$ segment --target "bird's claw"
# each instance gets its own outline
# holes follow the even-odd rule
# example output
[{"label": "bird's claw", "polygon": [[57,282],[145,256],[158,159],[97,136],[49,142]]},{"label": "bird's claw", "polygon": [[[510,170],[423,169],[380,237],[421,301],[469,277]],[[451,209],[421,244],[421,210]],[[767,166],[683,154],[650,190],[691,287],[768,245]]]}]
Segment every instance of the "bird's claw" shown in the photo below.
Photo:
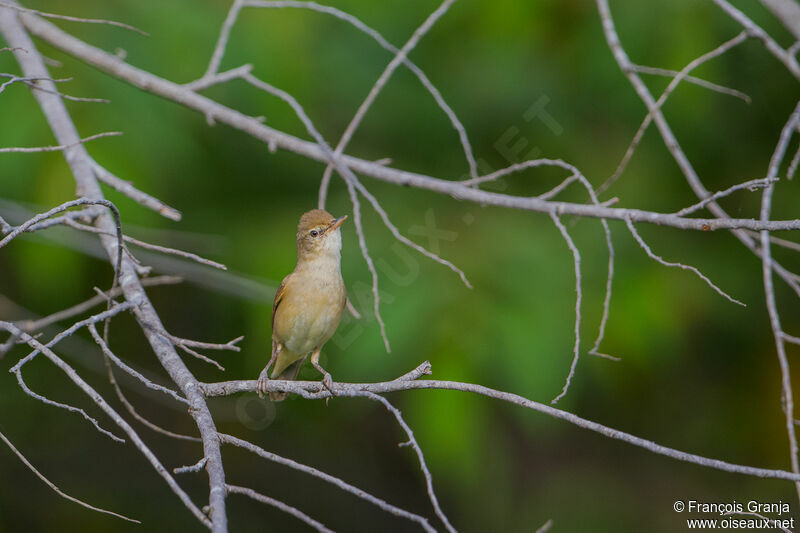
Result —
[{"label": "bird's claw", "polygon": [[258,396],[263,400],[265,396],[268,393],[267,388],[267,384],[270,380],[267,373],[265,368],[260,375],[257,381],[256,392],[257,390]]},{"label": "bird's claw", "polygon": [[331,373],[325,372],[324,376],[321,383],[322,383],[323,388],[320,389],[320,392],[325,389],[333,396],[337,395],[333,390],[333,383]]}]

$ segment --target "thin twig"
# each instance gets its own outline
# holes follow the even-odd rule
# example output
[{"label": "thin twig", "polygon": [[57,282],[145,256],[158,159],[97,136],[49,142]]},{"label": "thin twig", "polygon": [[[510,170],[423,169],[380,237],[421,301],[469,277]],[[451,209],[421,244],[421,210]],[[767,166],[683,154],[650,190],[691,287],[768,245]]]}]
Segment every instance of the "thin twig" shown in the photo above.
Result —
[{"label": "thin twig", "polygon": [[197,463],[193,465],[174,468],[173,471],[174,474],[193,473],[198,472],[205,468],[208,460],[206,457],[202,457]]},{"label": "thin twig", "polygon": [[272,506],[297,518],[311,527],[322,533],[335,533],[319,522],[296,508],[281,501],[261,494],[250,488],[242,487],[229,484],[225,486],[228,493],[239,494],[247,496],[262,503]]},{"label": "thin twig", "polygon": [[[687,74],[682,80],[710,90],[738,98],[748,104],[751,104],[751,99],[747,94],[740,91],[704,80]],[[632,65],[631,68],[640,73],[655,75],[673,78],[681,73],[679,71],[655,67],[651,67],[642,65]]]},{"label": "thin twig", "polygon": [[657,101],[653,105],[648,107],[648,113],[637,131],[616,170],[597,190],[600,195],[606,190],[621,176],[642,138],[645,132],[655,115],[662,107],[668,98],[677,87],[679,83],[685,79],[688,73],[704,63],[721,55],[746,40],[749,36],[747,32],[741,32],[736,36],[720,45],[711,51],[695,59],[688,64],[672,79]]},{"label": "thin twig", "polygon": [[397,507],[350,484],[337,477],[317,469],[280,456],[242,439],[226,434],[220,434],[220,439],[223,444],[231,444],[247,450],[263,458],[321,479],[338,487],[344,491],[352,494],[368,502],[389,513],[418,523],[429,533],[435,532],[426,518]]},{"label": "thin twig", "polygon": [[[104,429],[96,419],[88,414],[85,410],[65,403],[55,401],[48,398],[33,391],[24,381],[21,368],[17,368],[16,370],[12,369],[11,372],[15,374],[19,385],[25,394],[47,405],[58,408],[81,415],[86,420],[92,424],[98,431],[118,443],[125,443],[125,439],[119,437],[108,430]],[[13,334],[16,333],[12,330],[8,330]],[[21,336],[24,338],[24,334],[20,331]],[[1,322],[0,327],[4,327]]]},{"label": "thin twig", "polygon": [[777,177],[772,179],[756,179],[737,184],[726,189],[713,194],[693,205],[682,209],[674,213],[678,216],[685,216],[695,212],[703,208],[711,202],[715,202],[721,198],[728,196],[734,192],[745,189],[750,191],[754,191],[759,188],[763,188],[777,181]]},{"label": "thin twig", "polygon": [[[118,136],[122,135],[122,132],[104,132],[84,138],[72,143],[62,145],[35,147],[10,147],[0,148],[0,153],[36,153],[43,152],[62,151],[75,146],[81,144],[100,138]],[[57,96],[61,96],[59,92]]]},{"label": "thin twig", "polygon": [[794,56],[784,49],[765,31],[742,12],[725,0],[713,0],[716,5],[737,22],[752,36],[760,40],[768,51],[786,66],[789,71],[795,78],[800,79],[800,66]]},{"label": "thin twig", "polygon": [[234,0],[223,23],[217,42],[213,51],[212,56],[206,71],[201,80],[216,75],[225,52],[232,27],[235,22],[241,8],[242,0]]},{"label": "thin twig", "polygon": [[186,440],[196,442],[203,442],[200,438],[173,432],[159,426],[141,415],[127,398],[123,392],[116,379],[111,362],[104,354],[104,361],[106,368],[109,381],[114,389],[117,396],[120,401],[132,417],[148,428],[156,432],[178,440]]},{"label": "thin twig", "polygon": [[[116,298],[122,294],[122,290],[118,287],[108,294],[101,295],[97,295],[85,301],[47,316],[36,320],[30,320],[18,322],[15,324],[25,332],[30,333],[40,330],[48,326],[80,314],[100,304],[108,301],[108,298]],[[142,279],[141,282],[144,287],[148,287],[177,284],[183,282],[182,278],[168,275]]]},{"label": "thin twig", "polygon": [[102,513],[111,515],[121,519],[135,523],[141,523],[139,520],[133,519],[115,512],[96,507],[80,500],[67,494],[62,491],[53,483],[37,470],[13,444],[8,439],[1,431],[0,438],[17,456],[25,465],[31,471],[57,494],[62,497],[85,508]]},{"label": "thin twig", "polygon": [[[430,15],[426,19],[412,35],[403,47],[397,52],[371,88],[367,96],[358,109],[346,128],[334,151],[334,159],[339,159],[365,115],[395,70],[436,22],[440,18],[447,12],[455,0],[444,0],[438,8]],[[330,162],[325,169],[320,187],[320,205],[324,207],[325,199],[322,191],[327,190],[333,166]],[[476,168],[471,161],[471,176],[477,177]]]},{"label": "thin twig", "polygon": [[94,324],[89,324],[88,329],[94,340],[100,347],[104,356],[108,358],[124,371],[144,384],[147,388],[164,393],[170,396],[181,403],[188,404],[188,400],[181,396],[173,390],[153,382],[134,369],[129,366],[113,353],[103,338],[98,333]]},{"label": "thin twig", "polygon": [[412,430],[405,421],[399,409],[398,409],[382,396],[368,391],[349,391],[344,395],[355,397],[364,397],[382,404],[394,417],[407,436],[408,440],[406,444],[411,446],[416,453],[421,471],[425,477],[427,492],[435,513],[450,533],[456,533],[455,528],[451,524],[449,520],[442,510],[435,493],[431,474],[428,468],[421,448],[416,440]]},{"label": "thin twig", "polygon": [[566,228],[559,218],[557,214],[553,211],[551,218],[566,242],[573,256],[575,276],[575,284],[576,296],[574,330],[575,336],[573,352],[573,359],[570,366],[570,369],[561,392],[550,403],[555,404],[566,395],[578,363],[580,351],[580,333],[582,293],[581,286],[581,258],[579,250],[570,236]]},{"label": "thin twig", "polygon": [[[772,279],[773,270],[769,236],[769,231],[761,231],[762,271],[765,294],[766,305],[774,338],[781,373],[782,395],[782,406],[785,418],[787,434],[789,442],[792,470],[796,473],[800,473],[800,465],[798,441],[794,423],[794,403],[789,364],[784,345],[785,337],[781,326]],[[800,123],[800,103],[799,101],[782,130],[775,150],[770,160],[767,179],[776,179],[780,165],[784,158],[792,134],[797,128]],[[769,220],[774,184],[769,184],[763,192],[760,215],[761,220]],[[800,480],[794,484],[800,499]]]},{"label": "thin twig", "polygon": [[131,199],[144,206],[155,211],[165,217],[175,221],[180,221],[182,216],[179,211],[169,206],[160,200],[148,194],[137,189],[130,183],[121,179],[109,171],[104,167],[92,159],[92,167],[98,180]]},{"label": "thin twig", "polygon": [[791,180],[794,176],[798,167],[800,164],[800,144],[798,144],[798,147],[791,161],[786,174],[787,179]]},{"label": "thin twig", "polygon": [[[161,328],[160,319],[139,282],[135,264],[126,257],[117,271],[126,300],[135,304],[138,310],[137,318],[143,326],[143,331],[159,362],[190,403],[188,411],[197,426],[202,442],[204,454],[209,460],[206,470],[208,477],[208,505],[214,511],[210,519],[196,507],[125,421],[117,422],[125,425],[137,447],[156,468],[170,487],[199,521],[216,533],[227,532],[227,516],[225,498],[225,475],[215,423],[204,398],[200,392],[198,382],[178,355],[170,342],[146,327]],[[27,49],[27,54],[15,54],[24,76],[48,77],[49,73],[35,44],[21,23],[22,19],[33,19],[48,23],[35,15],[27,13],[18,14],[8,10],[0,10],[0,32],[8,46]],[[56,95],[34,91],[34,96],[43,112],[58,143],[66,145],[80,140],[80,136],[62,100]],[[103,195],[92,168],[91,159],[84,145],[79,144],[64,151],[65,158],[74,177],[78,193],[94,200],[103,200]],[[116,262],[122,258],[122,243],[115,244],[110,238],[101,235],[100,240],[110,260]],[[111,232],[119,225],[105,211],[94,221],[98,228]],[[76,375],[70,378],[88,393],[97,394]],[[56,365],[66,365],[52,353]],[[104,402],[101,397],[95,402]]]},{"label": "thin twig", "polygon": [[[396,169],[369,160],[343,155],[337,161],[354,172],[390,183],[432,191],[479,204],[547,213],[556,208],[562,216],[569,215],[620,220],[630,218],[634,221],[701,231],[725,230],[742,228],[759,231],[765,229],[775,231],[800,229],[800,220],[770,221],[765,223],[751,219],[740,219],[723,216],[715,218],[685,218],[657,212],[562,202],[550,202],[531,197],[519,197],[466,187],[457,182]],[[266,143],[324,163],[333,162],[334,158],[316,142],[306,141],[269,127],[248,116],[234,110],[179,85],[127,64],[114,56],[75,38],[47,22],[30,15],[24,15],[22,19],[31,32],[57,48],[77,57],[102,70],[137,87],[198,111]]]},{"label": "thin twig", "polygon": [[[244,2],[243,7],[272,8],[297,8],[310,10],[331,15],[350,24],[357,29],[372,38],[383,48],[396,56],[400,50],[391,44],[378,32],[356,17],[334,7],[322,5],[311,1],[268,1],[250,0]],[[447,116],[457,133],[468,164],[470,177],[477,177],[477,165],[466,130],[454,111],[424,72],[406,56],[402,58],[402,63],[413,73],[432,96],[437,104]],[[327,195],[327,182],[324,187],[320,186],[319,207],[324,208]]]},{"label": "thin twig", "polygon": [[695,267],[676,262],[669,262],[657,255],[653,253],[651,249],[638,233],[634,225],[630,220],[626,220],[627,227],[634,238],[650,258],[665,266],[679,268],[690,271],[694,273],[719,294],[734,303],[746,307],[745,304],[729,295],[721,289]]},{"label": "thin twig", "polygon": [[76,17],[50,13],[22,7],[14,3],[0,1],[0,6],[21,12],[33,14],[43,17],[68,21],[85,23],[110,25],[130,30],[145,36],[150,37],[148,33],[133,26],[127,24],[109,20],[101,19],[95,19]]},{"label": "thin twig", "polygon": [[[148,243],[123,234],[123,241],[145,249],[171,255],[182,257],[196,262],[205,265],[225,271],[228,268],[223,264],[217,262],[200,256],[191,252]],[[106,232],[94,227],[85,225],[72,221],[65,221],[67,226],[83,231],[100,234],[107,234]]]},{"label": "thin twig", "polygon": [[[655,111],[654,120],[666,147],[684,175],[688,183],[699,199],[706,198],[712,194],[706,188],[684,152],[661,111],[655,107],[655,100],[647,87],[638,75],[631,67],[631,63],[619,39],[607,0],[596,0],[605,36],[614,58],[640,98],[650,110]],[[744,229],[752,229],[736,225],[730,227],[734,236],[752,252],[761,258],[761,250],[757,243]],[[773,269],[794,291],[800,298],[800,285],[796,276],[773,259]],[[716,202],[710,202],[707,207],[717,220],[734,220]],[[756,31],[751,22],[745,21],[745,28],[752,34]],[[703,224],[699,229],[710,230],[715,227]],[[768,227],[760,229],[776,230]],[[792,58],[796,67],[796,61]]]},{"label": "thin twig", "polygon": [[80,377],[76,371],[49,348],[8,322],[0,322],[0,327],[18,336],[32,348],[39,351],[66,374],[68,378],[90,398],[110,418],[124,431],[134,445],[145,457],[164,480],[170,488],[199,521],[208,527],[212,526],[211,522],[191,500],[185,492],[175,481],[153,453],[141,439],[132,427],[103,399],[101,395]]}]

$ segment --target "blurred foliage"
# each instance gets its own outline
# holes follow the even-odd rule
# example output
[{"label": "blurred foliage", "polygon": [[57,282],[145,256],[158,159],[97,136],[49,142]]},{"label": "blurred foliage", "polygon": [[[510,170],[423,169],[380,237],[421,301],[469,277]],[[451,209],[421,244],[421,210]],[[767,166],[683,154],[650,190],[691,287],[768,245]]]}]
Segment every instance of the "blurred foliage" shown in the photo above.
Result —
[{"label": "blurred foliage", "polygon": [[[582,416],[682,450],[744,464],[788,469],[777,363],[763,302],[760,262],[727,233],[702,234],[641,225],[638,230],[658,255],[696,266],[748,307],[732,306],[690,273],[651,262],[619,223],[612,223],[617,259],[611,317],[601,351],[623,358],[619,363],[586,355],[596,335],[601,312],[607,259],[600,226],[596,220],[564,219],[583,255],[584,291],[581,357],[570,392],[558,406]],[[420,191],[400,189],[364,177],[363,182],[379,199],[402,232],[463,268],[475,288],[468,291],[454,273],[397,244],[365,201],[362,207],[369,248],[379,268],[383,315],[393,350],[386,355],[371,310],[370,279],[350,223],[344,226],[343,270],[351,298],[365,318],[345,320],[322,357],[336,380],[389,380],[429,359],[437,378],[481,383],[547,403],[561,390],[573,354],[574,280],[571,254],[548,216],[470,204]],[[441,503],[456,527],[465,531],[531,531],[552,517],[555,531],[673,531],[683,526],[672,501],[790,501],[796,509],[792,484],[744,477],[675,462],[519,408],[458,392],[422,391],[392,395],[424,448]],[[411,54],[461,117],[484,173],[536,154],[572,161],[597,186],[613,172],[646,111],[610,55],[592,1],[458,2]],[[266,146],[221,124],[210,128],[199,114],[135,89],[40,43],[42,53],[62,63],[52,76],[74,78],[59,87],[68,94],[112,99],[112,104],[67,103],[81,134],[120,129],[125,136],[91,142],[92,155],[112,171],[181,210],[185,219],[175,224],[107,189],[107,196],[119,206],[126,231],[158,243],[186,247],[227,264],[232,273],[272,287],[294,267],[294,230],[300,213],[315,206],[322,166],[288,152],[269,153]],[[0,373],[0,429],[63,491],[142,520],[144,529],[81,509],[55,496],[1,446],[0,464],[8,483],[0,484],[0,531],[106,531],[197,530],[195,522],[131,445],[114,445],[73,414],[56,411],[23,395],[11,374]],[[221,429],[334,474],[410,510],[432,516],[413,452],[395,445],[405,438],[382,407],[358,400],[266,404],[244,396],[211,402]],[[236,25],[222,68],[253,62],[256,75],[294,94],[331,144],[335,142],[391,56],[366,36],[340,21],[313,11],[247,10]],[[780,129],[797,99],[797,84],[757,41],[747,42],[692,74],[749,93],[752,104],[683,83],[664,109],[687,155],[710,190],[764,175]],[[37,0],[30,8],[123,21],[149,31],[149,39],[114,27],[59,22],[60,26],[107,51],[124,50],[129,63],[182,83],[203,74],[229,2],[180,0],[164,3]],[[395,167],[450,179],[461,179],[467,169],[456,134],[431,98],[407,70],[397,70],[347,150],[364,158],[392,158]],[[271,297],[236,297],[227,292],[186,284],[148,290],[164,322],[174,335],[219,342],[244,334],[241,353],[216,354],[227,370],[224,374],[188,359],[200,380],[256,378],[269,353]],[[0,320],[52,313],[92,295],[92,287],[110,285],[110,266],[40,237],[20,239],[0,253],[0,292],[23,308],[0,302]],[[741,30],[711,3],[618,1],[612,7],[623,44],[635,63],[677,70]],[[334,529],[349,531],[411,531],[417,529],[327,485],[231,449],[224,452],[228,479],[296,505]],[[621,179],[609,192],[623,206],[672,212],[697,201],[652,126]],[[1,197],[41,210],[72,198],[74,183],[60,153],[2,155]],[[0,146],[31,146],[54,143],[29,90],[16,84],[0,95]],[[347,0],[335,5],[357,16],[399,47],[437,3]],[[237,81],[206,92],[245,113],[265,116],[268,125],[307,138],[288,106]],[[301,530],[304,526],[279,512],[233,495],[229,514],[232,531]],[[176,406],[129,383],[127,393],[145,416],[175,431],[192,432],[191,420]],[[112,325],[113,347],[132,364],[157,372],[157,364],[132,319],[121,318]],[[25,368],[30,387],[60,401],[89,405],[59,372],[41,360]],[[63,353],[107,398],[112,398],[96,348],[81,337],[63,345]],[[197,461],[201,448],[140,429],[168,468]],[[557,171],[532,170],[505,180],[506,193],[528,195],[547,190],[564,176]],[[734,216],[756,217],[759,195],[742,192],[722,202]],[[796,183],[781,183],[776,194],[776,216],[796,218]],[[738,2],[783,44],[792,43],[785,29],[753,3]],[[336,215],[352,212],[344,185],[334,177],[328,207]],[[776,281],[787,330],[798,332],[797,306]],[[543,98],[561,133],[523,114]],[[180,478],[197,502],[208,498],[204,474]],[[11,54],[0,54],[0,72],[19,72]],[[788,268],[800,268],[796,255],[778,252]],[[7,369],[26,351],[19,347],[2,362]],[[645,79],[657,94],[669,79]],[[587,201],[577,186],[564,199]],[[447,234],[432,240],[428,224]],[[513,158],[507,147],[525,143]]]}]

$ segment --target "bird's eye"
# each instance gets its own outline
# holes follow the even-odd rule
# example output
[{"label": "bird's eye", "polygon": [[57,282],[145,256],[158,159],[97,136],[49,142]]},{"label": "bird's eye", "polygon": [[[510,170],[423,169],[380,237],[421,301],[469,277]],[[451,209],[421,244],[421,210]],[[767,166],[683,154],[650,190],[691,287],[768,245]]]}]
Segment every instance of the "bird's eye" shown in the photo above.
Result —
[{"label": "bird's eye", "polygon": [[314,237],[318,236],[318,231],[316,230],[311,230],[310,233],[312,237]]}]

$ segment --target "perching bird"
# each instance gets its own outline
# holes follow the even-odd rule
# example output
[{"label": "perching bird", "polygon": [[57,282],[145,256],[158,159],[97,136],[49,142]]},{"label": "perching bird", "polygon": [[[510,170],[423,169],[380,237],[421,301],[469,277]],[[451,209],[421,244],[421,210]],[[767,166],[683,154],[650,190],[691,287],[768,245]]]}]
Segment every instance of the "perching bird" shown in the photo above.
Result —
[{"label": "perching bird", "polygon": [[[297,261],[294,271],[283,280],[274,299],[272,317],[272,354],[269,362],[260,375],[257,388],[260,396],[264,394],[269,379],[294,380],[307,356],[311,352],[311,363],[323,376],[323,385],[330,390],[333,378],[319,364],[320,351],[338,327],[346,301],[346,292],[340,269],[342,239],[340,228],[347,215],[335,219],[325,210],[316,209],[303,214],[299,222],[296,240],[297,246]],[[288,393],[269,392],[270,400],[277,401],[284,400]],[[271,374],[269,370],[274,363]]]}]

